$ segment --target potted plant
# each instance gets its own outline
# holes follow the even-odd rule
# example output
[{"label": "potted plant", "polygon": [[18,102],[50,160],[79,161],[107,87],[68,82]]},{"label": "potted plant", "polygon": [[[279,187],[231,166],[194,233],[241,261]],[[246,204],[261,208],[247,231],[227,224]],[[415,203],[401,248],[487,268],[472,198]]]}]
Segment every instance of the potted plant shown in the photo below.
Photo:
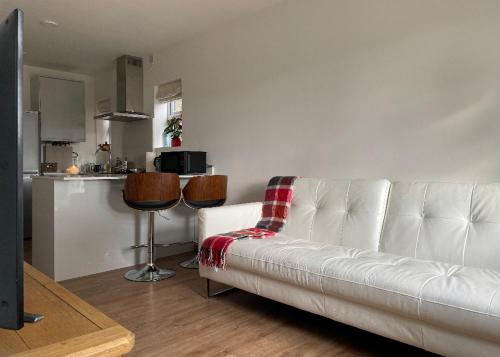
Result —
[{"label": "potted plant", "polygon": [[177,147],[181,145],[182,127],[182,117],[175,117],[177,118],[172,118],[168,120],[167,121],[167,126],[164,131],[164,135],[170,135],[172,139],[171,140],[171,146],[173,147]]}]

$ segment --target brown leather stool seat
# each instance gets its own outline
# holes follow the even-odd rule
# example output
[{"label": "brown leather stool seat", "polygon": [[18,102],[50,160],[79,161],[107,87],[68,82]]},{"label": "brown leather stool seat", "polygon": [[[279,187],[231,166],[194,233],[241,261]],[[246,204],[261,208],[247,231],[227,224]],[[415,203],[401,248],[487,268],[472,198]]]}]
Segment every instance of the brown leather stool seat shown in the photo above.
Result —
[{"label": "brown leather stool seat", "polygon": [[125,203],[130,207],[137,210],[149,211],[154,210],[154,211],[161,210],[165,210],[170,208],[176,205],[180,200],[172,200],[164,201],[160,200],[144,201],[132,201],[124,199]]},{"label": "brown leather stool seat", "polygon": [[222,206],[225,202],[225,198],[223,199],[216,200],[198,201],[185,201],[187,205],[191,208],[195,209],[208,208]]},{"label": "brown leather stool seat", "polygon": [[148,212],[148,244],[142,244],[133,246],[132,248],[148,247],[148,262],[145,267],[128,271],[124,276],[128,280],[145,282],[165,279],[175,275],[175,271],[167,269],[162,269],[156,266],[154,262],[155,249],[154,230],[154,216],[157,211],[169,209],[174,207],[179,203],[181,198],[180,182],[178,174],[166,173],[139,173],[127,175],[123,192],[123,199],[126,204],[133,209]]},{"label": "brown leather stool seat", "polygon": [[[182,192],[182,199],[187,206],[193,209],[198,209],[222,206],[225,202],[227,197],[227,176],[223,175],[207,175],[203,176],[196,176],[191,178],[183,189]],[[195,269],[199,268],[197,257],[196,257],[179,264],[183,267]],[[195,242],[196,248],[197,248],[199,242]]]}]

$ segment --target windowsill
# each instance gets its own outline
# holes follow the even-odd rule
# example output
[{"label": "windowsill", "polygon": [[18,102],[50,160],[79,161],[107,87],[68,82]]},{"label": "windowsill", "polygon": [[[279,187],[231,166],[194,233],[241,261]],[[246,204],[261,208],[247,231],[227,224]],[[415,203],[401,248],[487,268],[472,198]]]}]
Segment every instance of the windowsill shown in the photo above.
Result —
[{"label": "windowsill", "polygon": [[160,147],[154,148],[154,151],[157,152],[176,151],[177,151],[181,150],[186,151],[186,148],[184,146],[180,146],[178,147]]},{"label": "windowsill", "polygon": [[190,147],[182,145],[183,146],[175,147],[158,147],[153,149],[153,151],[157,154],[161,152],[181,151],[205,151],[205,150],[195,147]]}]

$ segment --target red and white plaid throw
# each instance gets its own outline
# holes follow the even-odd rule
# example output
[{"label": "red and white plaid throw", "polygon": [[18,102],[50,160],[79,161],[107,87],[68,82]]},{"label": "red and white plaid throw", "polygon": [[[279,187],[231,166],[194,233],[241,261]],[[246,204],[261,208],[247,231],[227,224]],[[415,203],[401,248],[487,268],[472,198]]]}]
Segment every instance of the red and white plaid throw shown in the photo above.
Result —
[{"label": "red and white plaid throw", "polygon": [[265,194],[262,210],[262,216],[255,228],[250,228],[217,235],[206,238],[203,242],[198,257],[200,263],[206,266],[225,269],[225,256],[230,244],[237,240],[246,239],[260,239],[275,236],[283,227],[286,222],[293,195],[293,185],[296,177],[290,176],[278,176],[271,179],[268,184]]}]

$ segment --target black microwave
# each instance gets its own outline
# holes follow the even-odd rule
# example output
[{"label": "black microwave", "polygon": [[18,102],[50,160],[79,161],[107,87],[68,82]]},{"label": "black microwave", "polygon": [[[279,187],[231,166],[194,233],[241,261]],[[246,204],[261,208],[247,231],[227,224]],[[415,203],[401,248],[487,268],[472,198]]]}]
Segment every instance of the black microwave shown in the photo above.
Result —
[{"label": "black microwave", "polygon": [[182,175],[200,173],[206,173],[206,152],[198,151],[173,151],[171,152],[162,152],[159,156],[155,158],[154,163],[156,170],[160,172],[175,173]]}]

